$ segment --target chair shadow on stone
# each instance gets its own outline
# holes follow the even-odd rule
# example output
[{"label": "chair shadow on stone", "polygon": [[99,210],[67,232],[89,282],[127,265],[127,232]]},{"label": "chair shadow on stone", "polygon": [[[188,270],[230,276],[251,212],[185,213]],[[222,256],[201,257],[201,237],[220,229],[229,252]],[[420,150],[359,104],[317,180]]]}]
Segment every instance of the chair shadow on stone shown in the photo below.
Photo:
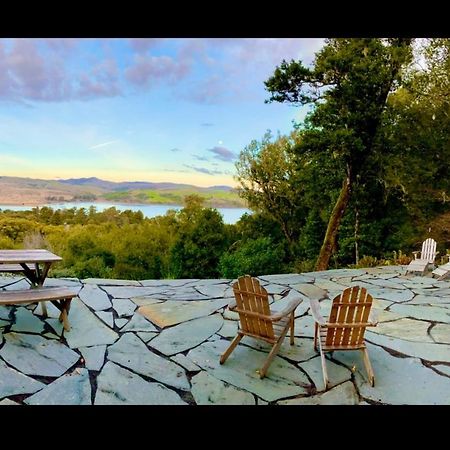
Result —
[{"label": "chair shadow on stone", "polygon": [[271,312],[269,305],[269,301],[268,294],[265,288],[261,286],[258,280],[247,275],[239,278],[233,286],[233,290],[235,298],[228,306],[231,311],[236,311],[239,315],[239,328],[237,334],[227,349],[220,357],[220,364],[224,363],[243,337],[248,336],[267,342],[273,346],[262,367],[258,370],[260,378],[264,378],[273,359],[276,355],[289,329],[290,329],[290,344],[294,345],[294,314],[296,307],[302,302],[301,298],[293,298],[285,308],[279,312]]}]

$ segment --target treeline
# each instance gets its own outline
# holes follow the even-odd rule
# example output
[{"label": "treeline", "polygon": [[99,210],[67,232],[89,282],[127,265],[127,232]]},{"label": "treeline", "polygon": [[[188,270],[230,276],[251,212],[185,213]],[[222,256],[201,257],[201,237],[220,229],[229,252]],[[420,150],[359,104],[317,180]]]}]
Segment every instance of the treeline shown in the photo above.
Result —
[{"label": "treeline", "polygon": [[282,234],[278,232],[276,222],[245,214],[237,224],[224,224],[222,216],[216,209],[204,207],[201,197],[193,195],[186,197],[184,208],[178,211],[170,210],[163,216],[145,218],[141,212],[119,211],[113,207],[98,213],[93,205],[89,208],[53,209],[48,207],[34,208],[29,211],[0,211],[0,249],[45,248],[61,256],[63,260],[52,268],[51,276],[85,278],[92,277],[130,279],[195,278],[233,278],[243,273],[256,274],[285,272],[292,269],[291,261],[286,256],[285,245]]}]

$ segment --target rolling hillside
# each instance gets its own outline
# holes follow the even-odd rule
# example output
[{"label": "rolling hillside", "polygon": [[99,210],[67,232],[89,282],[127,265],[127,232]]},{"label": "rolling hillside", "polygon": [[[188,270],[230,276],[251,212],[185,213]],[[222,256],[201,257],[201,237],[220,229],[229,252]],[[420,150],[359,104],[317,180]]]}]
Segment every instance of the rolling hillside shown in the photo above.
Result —
[{"label": "rolling hillside", "polygon": [[185,195],[197,194],[205,198],[207,206],[218,207],[246,207],[244,202],[233,188],[226,186],[213,186],[205,188],[186,184],[139,182],[113,182],[96,178],[86,178],[62,180],[46,180],[26,178],[0,176],[0,204],[16,205],[20,204],[29,205],[37,205],[55,202],[64,202],[85,201],[100,202],[105,201],[125,203],[182,205]]}]

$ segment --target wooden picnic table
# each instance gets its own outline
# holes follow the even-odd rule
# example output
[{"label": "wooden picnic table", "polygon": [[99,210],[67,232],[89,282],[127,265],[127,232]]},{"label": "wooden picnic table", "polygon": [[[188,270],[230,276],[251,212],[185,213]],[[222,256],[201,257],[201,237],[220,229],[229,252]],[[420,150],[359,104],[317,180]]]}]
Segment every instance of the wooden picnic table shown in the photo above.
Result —
[{"label": "wooden picnic table", "polygon": [[43,249],[31,249],[27,250],[0,250],[0,272],[19,272],[24,274],[31,283],[32,287],[42,287],[44,283],[51,265],[55,262],[61,261],[63,258]]},{"label": "wooden picnic table", "polygon": [[51,301],[61,312],[59,319],[63,324],[65,330],[70,331],[70,326],[68,320],[71,299],[77,296],[77,293],[64,287],[43,288],[43,286],[51,265],[55,262],[62,261],[61,257],[43,249],[33,249],[29,250],[0,250],[0,272],[23,273],[31,283],[31,289],[27,290],[22,289],[5,292],[0,291],[0,305],[23,304],[41,302],[43,316],[47,317],[46,301]]}]

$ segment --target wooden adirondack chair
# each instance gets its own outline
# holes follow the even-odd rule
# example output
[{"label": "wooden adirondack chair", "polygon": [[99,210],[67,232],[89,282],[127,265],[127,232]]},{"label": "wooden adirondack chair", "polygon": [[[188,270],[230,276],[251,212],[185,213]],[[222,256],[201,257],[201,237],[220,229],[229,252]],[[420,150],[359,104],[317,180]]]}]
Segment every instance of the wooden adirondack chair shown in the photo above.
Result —
[{"label": "wooden adirondack chair", "polygon": [[376,326],[377,322],[374,313],[371,309],[373,299],[366,289],[358,286],[354,286],[346,289],[339,295],[333,299],[330,315],[327,322],[320,313],[320,307],[319,302],[315,299],[310,299],[311,309],[315,324],[314,347],[316,351],[318,341],[322,364],[323,375],[326,391],[330,386],[326,366],[325,352],[353,350],[361,350],[363,354],[363,360],[368,376],[370,384],[374,386],[375,379],[364,339],[365,329],[369,326]]},{"label": "wooden adirondack chair", "polygon": [[[426,270],[429,264],[434,264],[435,258],[438,253],[440,253],[436,251],[436,241],[431,238],[427,238],[423,243],[421,252],[417,251],[413,252],[414,258],[407,267],[406,272],[419,272],[423,274]],[[420,258],[418,256],[419,253],[421,253]]]},{"label": "wooden adirondack chair", "polygon": [[239,316],[240,324],[237,334],[226,351],[220,356],[220,364],[224,363],[243,337],[248,336],[265,341],[273,345],[273,346],[263,366],[258,371],[261,379],[265,376],[269,366],[278,351],[285,336],[290,327],[290,344],[294,345],[294,314],[295,308],[303,301],[299,298],[293,298],[283,311],[273,313],[270,311],[268,294],[265,288],[261,286],[258,280],[247,275],[238,278],[238,282],[234,283],[233,288],[235,299],[228,305],[230,310],[238,312]]},{"label": "wooden adirondack chair", "polygon": [[434,270],[433,270],[432,274],[433,276],[437,276],[438,281],[440,281],[450,277],[450,259],[450,255],[445,255],[449,258],[449,262],[438,267]]}]

